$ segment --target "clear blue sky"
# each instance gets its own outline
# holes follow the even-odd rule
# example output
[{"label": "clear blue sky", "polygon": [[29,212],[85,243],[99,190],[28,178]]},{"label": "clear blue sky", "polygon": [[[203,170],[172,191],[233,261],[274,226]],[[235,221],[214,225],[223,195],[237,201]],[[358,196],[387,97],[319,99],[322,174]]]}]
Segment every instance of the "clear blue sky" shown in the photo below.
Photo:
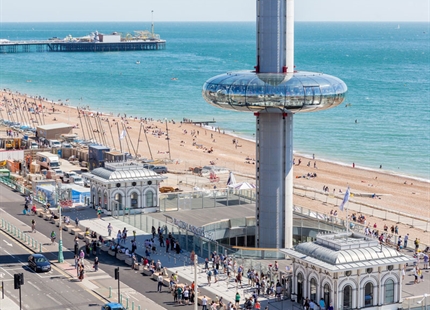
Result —
[{"label": "clear blue sky", "polygon": [[[47,22],[70,21],[151,21],[151,10],[154,10],[154,21],[255,21],[255,0],[120,0],[73,0],[69,1],[59,0],[0,0],[0,22]],[[297,0],[295,3],[296,21],[392,21],[396,22],[411,21],[430,22],[430,0]]]}]

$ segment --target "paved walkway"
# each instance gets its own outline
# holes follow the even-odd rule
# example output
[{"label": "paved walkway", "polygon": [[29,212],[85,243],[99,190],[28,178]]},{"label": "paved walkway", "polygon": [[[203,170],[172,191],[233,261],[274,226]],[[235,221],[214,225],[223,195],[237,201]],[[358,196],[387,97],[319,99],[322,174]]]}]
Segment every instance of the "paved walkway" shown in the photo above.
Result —
[{"label": "paved walkway", "polygon": [[[37,252],[42,248],[42,253],[56,253],[58,249],[58,244],[51,245],[48,237],[40,233],[30,233],[30,226],[0,209],[2,230],[12,235],[28,247]],[[80,213],[80,224],[82,231],[87,227],[106,237],[108,222],[113,226],[112,237],[116,237],[116,232],[125,227],[128,231],[128,236],[132,235],[135,229],[138,248],[136,252],[139,256],[144,256],[144,243],[151,235],[112,217],[105,217],[101,219],[91,218],[95,214],[94,210],[88,210],[88,212]],[[237,290],[241,296],[243,301],[252,294],[253,290],[244,276],[244,287],[237,287],[233,277],[228,282],[226,275],[220,273],[218,282],[207,285],[207,275],[203,270],[204,260],[200,257],[197,275],[197,281],[200,289],[205,288],[210,292],[211,298],[222,296],[225,302],[233,301]],[[156,254],[151,254],[151,259],[158,260],[167,268],[169,275],[178,272],[181,283],[191,283],[194,279],[194,270],[189,263],[189,253],[180,254],[166,253],[164,248],[157,247],[158,251]],[[96,293],[105,300],[117,301],[117,291],[113,288],[111,297],[109,297],[109,287],[116,288],[118,282],[100,268],[98,272],[87,272],[84,280],[78,284]],[[143,309],[166,309],[122,283],[121,288],[124,298],[129,297],[129,306],[131,310],[131,302],[134,302],[136,309],[139,304]],[[411,285],[411,273],[409,269],[403,285],[403,296],[407,297],[421,294],[430,293],[428,284],[421,283],[417,285]],[[261,295],[259,299],[262,305],[262,310],[270,301],[270,309],[293,309],[297,304],[287,300],[282,302],[274,303],[273,299],[269,300]],[[53,264],[70,276],[70,281],[76,281],[76,272],[73,259],[60,264],[53,260]],[[0,309],[15,309],[8,299],[0,301]],[[289,260],[281,260],[280,269],[285,271],[285,266],[289,265]],[[131,236],[124,245],[131,248]],[[92,266],[92,262],[87,260],[86,265]],[[427,269],[424,278],[428,278],[429,273]],[[44,221],[44,225],[54,225]],[[6,223],[10,223],[9,232]],[[22,232],[28,236],[24,238]],[[262,263],[268,264],[267,260]]]}]

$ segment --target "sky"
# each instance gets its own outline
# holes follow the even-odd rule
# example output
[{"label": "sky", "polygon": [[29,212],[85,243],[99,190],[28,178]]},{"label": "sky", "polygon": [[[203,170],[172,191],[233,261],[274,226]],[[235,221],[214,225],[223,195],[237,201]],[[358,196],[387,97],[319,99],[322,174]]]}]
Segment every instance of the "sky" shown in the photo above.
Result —
[{"label": "sky", "polygon": [[[151,21],[151,11],[154,11],[154,21],[255,21],[256,0],[120,0],[74,0],[70,1],[58,0],[0,0],[0,22],[86,22],[91,21],[95,22],[108,21]],[[295,0],[295,21],[385,21],[402,22],[408,21],[425,22],[430,22],[430,0]]]}]

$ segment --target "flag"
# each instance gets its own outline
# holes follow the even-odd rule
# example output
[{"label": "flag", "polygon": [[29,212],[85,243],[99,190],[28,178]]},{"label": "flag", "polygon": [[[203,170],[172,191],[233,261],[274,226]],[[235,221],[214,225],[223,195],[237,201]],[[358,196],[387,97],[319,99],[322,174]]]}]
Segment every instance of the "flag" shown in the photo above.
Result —
[{"label": "flag", "polygon": [[119,140],[123,140],[126,136],[126,132],[124,129],[121,133],[119,138],[121,139]]},{"label": "flag", "polygon": [[345,193],[343,200],[339,206],[339,208],[342,212],[344,209],[345,204],[349,201],[350,193],[350,188],[348,187]]}]

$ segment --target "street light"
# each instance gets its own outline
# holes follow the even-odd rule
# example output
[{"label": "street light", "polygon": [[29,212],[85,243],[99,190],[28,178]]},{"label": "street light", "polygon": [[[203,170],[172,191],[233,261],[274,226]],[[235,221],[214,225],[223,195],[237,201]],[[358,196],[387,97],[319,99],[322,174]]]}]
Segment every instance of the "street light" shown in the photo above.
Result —
[{"label": "street light", "polygon": [[198,261],[198,257],[196,253],[194,256],[194,292],[195,299],[194,297],[194,310],[197,310],[198,308],[198,288],[197,279]]},{"label": "street light", "polygon": [[58,258],[58,263],[63,263],[64,261],[63,249],[62,238],[62,208],[59,202],[62,196],[61,185],[61,181],[56,183],[56,188],[55,186],[56,192],[55,198],[56,204],[57,209],[58,207],[59,213],[59,239]]},{"label": "street light", "polygon": [[168,131],[168,123],[167,118],[165,118],[166,128],[166,130],[167,138],[166,138],[168,142],[168,146],[169,160],[171,160],[170,144],[170,139]]}]

